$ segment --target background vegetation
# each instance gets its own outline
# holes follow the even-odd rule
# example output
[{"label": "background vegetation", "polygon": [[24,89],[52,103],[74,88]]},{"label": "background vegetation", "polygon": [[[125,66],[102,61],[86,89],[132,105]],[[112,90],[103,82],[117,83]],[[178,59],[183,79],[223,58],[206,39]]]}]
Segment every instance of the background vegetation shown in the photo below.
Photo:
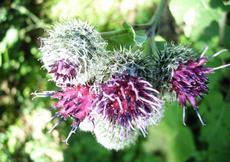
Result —
[{"label": "background vegetation", "polygon": [[[148,21],[154,12],[159,0],[33,0],[1,0],[0,5],[0,126],[0,162],[57,162],[61,161],[70,162],[84,162],[88,161],[103,162],[111,161],[124,162],[201,162],[228,162],[230,157],[230,69],[221,70],[210,76],[209,93],[200,104],[200,110],[208,126],[202,127],[191,108],[189,108],[187,128],[182,125],[182,109],[174,102],[166,104],[165,117],[159,126],[151,128],[147,138],[140,137],[137,143],[128,149],[118,152],[107,150],[97,143],[94,137],[90,134],[79,132],[72,137],[68,146],[62,142],[65,138],[70,128],[68,123],[63,124],[50,135],[47,131],[55,123],[47,123],[52,114],[48,107],[53,103],[47,99],[37,99],[32,101],[30,94],[37,90],[41,91],[55,88],[54,82],[47,82],[46,70],[42,69],[39,60],[39,37],[45,35],[44,28],[60,20],[68,18],[79,18],[93,24],[100,31],[105,31],[122,28],[122,24],[126,21],[130,23],[144,23]],[[201,53],[206,44],[210,49],[207,54],[211,54],[223,48],[230,49],[230,2],[226,0],[171,0],[162,18],[156,39],[189,45]],[[208,65],[214,67],[230,61],[230,51],[210,61]],[[123,36],[118,39],[114,39],[110,44],[115,45],[117,40],[125,42],[127,36]]]}]

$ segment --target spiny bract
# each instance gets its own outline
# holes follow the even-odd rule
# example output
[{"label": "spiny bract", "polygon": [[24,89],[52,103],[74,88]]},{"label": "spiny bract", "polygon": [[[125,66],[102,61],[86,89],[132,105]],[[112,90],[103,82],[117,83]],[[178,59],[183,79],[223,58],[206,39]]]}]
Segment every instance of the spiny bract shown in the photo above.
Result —
[{"label": "spiny bract", "polygon": [[120,73],[132,75],[136,75],[140,77],[147,78],[149,79],[147,80],[151,80],[150,75],[153,71],[153,67],[152,69],[153,64],[151,60],[146,56],[144,56],[143,52],[140,50],[134,50],[130,48],[129,49],[123,48],[121,46],[121,48],[110,52],[109,62],[107,63],[109,63],[108,68],[109,66],[108,78],[111,78],[113,74]]},{"label": "spiny bract", "polygon": [[129,127],[123,127],[120,125],[109,121],[101,114],[97,114],[97,115],[94,121],[95,126],[94,127],[94,133],[98,142],[99,143],[105,147],[105,148],[110,149],[116,150],[116,151],[129,147],[136,141],[139,134],[137,130],[132,129]]}]

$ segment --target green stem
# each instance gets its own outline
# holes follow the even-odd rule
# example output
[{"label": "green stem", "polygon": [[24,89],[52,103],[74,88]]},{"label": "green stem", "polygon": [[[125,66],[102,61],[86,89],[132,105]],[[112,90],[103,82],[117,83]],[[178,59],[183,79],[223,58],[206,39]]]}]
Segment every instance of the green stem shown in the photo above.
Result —
[{"label": "green stem", "polygon": [[162,15],[166,5],[167,0],[161,0],[161,1],[157,9],[156,10],[156,11],[149,22],[147,26],[148,26],[147,30],[147,34],[148,38],[154,37],[156,30],[156,29],[160,22],[161,16]]},{"label": "green stem", "polygon": [[120,35],[125,33],[128,32],[124,29],[125,30],[118,30],[103,32],[101,32],[101,36],[105,38],[108,37],[115,35]]},{"label": "green stem", "polygon": [[[156,11],[148,23],[144,24],[136,24],[132,25],[133,29],[136,30],[146,30],[148,38],[150,38],[154,36],[155,35],[155,31],[157,27],[159,24],[161,16],[166,5],[167,0],[161,0],[161,1],[157,9],[156,10]],[[123,30],[116,30],[112,31],[104,32],[101,33],[102,37],[108,37],[116,35],[119,35],[127,33],[127,30],[125,29],[121,29]]]}]

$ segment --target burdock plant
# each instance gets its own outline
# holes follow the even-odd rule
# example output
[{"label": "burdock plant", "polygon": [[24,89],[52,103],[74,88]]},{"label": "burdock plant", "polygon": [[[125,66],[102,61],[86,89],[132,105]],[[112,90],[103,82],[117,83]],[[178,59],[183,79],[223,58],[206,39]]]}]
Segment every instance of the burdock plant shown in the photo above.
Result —
[{"label": "burdock plant", "polygon": [[[179,45],[170,45],[166,44],[163,49],[159,49],[155,42],[153,41],[160,18],[166,4],[166,0],[162,0],[153,17],[147,24],[135,25],[125,25],[125,29],[116,31],[112,31],[101,33],[97,32],[92,26],[85,22],[78,20],[72,20],[54,25],[48,32],[48,36],[41,39],[41,45],[40,49],[42,54],[41,61],[53,80],[60,90],[55,91],[48,91],[32,93],[37,97],[51,97],[57,101],[52,106],[56,111],[51,120],[57,118],[58,122],[53,127],[50,132],[62,122],[68,119],[72,119],[71,129],[65,141],[67,143],[72,134],[79,128],[84,131],[90,131],[103,146],[109,149],[119,150],[128,147],[136,141],[139,134],[147,136],[149,127],[159,124],[163,116],[164,108],[162,99],[165,93],[176,94],[178,101],[183,108],[183,121],[185,125],[185,109],[190,103],[204,126],[204,122],[199,114],[197,101],[204,93],[208,93],[208,80],[207,75],[219,69],[230,66],[230,64],[223,65],[215,68],[205,67],[206,62],[211,58],[218,56],[223,50],[209,57],[205,56],[206,49],[199,57],[191,48]],[[113,36],[125,33],[132,34],[133,45],[128,48],[122,47],[108,50],[106,40]],[[141,30],[145,39],[138,40],[136,31]]]}]

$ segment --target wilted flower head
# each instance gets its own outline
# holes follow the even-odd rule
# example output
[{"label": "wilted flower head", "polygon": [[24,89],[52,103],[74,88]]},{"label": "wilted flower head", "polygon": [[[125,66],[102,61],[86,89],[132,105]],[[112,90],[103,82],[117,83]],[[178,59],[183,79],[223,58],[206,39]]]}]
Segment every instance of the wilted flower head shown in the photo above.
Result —
[{"label": "wilted flower head", "polygon": [[[97,97],[95,102],[95,106],[91,114],[93,119],[95,119],[95,134],[98,139],[101,139],[99,138],[101,131],[101,123],[110,123],[107,125],[111,125],[110,132],[115,135],[115,137],[121,141],[128,141],[132,134],[137,134],[132,131],[136,131],[140,130],[145,137],[147,132],[146,130],[149,125],[156,124],[159,122],[162,116],[162,101],[158,97],[158,91],[152,88],[151,84],[143,79],[139,77],[126,74],[114,74],[110,80],[105,83],[101,85],[101,92]],[[109,145],[104,146],[113,149],[123,148],[117,145],[114,142]],[[111,135],[107,131],[107,136],[108,137],[104,136],[105,141],[109,141],[113,140]],[[132,143],[133,140],[127,143]],[[104,142],[103,141],[99,140],[99,142]]]},{"label": "wilted flower head", "polygon": [[79,126],[82,121],[87,117],[92,108],[92,105],[95,98],[95,95],[91,90],[89,86],[83,86],[79,85],[75,87],[69,87],[63,88],[63,90],[55,92],[56,91],[48,91],[41,93],[34,93],[35,97],[45,97],[50,96],[50,97],[58,99],[58,100],[53,106],[57,111],[57,113],[53,116],[51,120],[55,118],[59,118],[59,120],[53,127],[50,131],[50,132],[60,124],[60,123],[68,118],[73,118],[72,129],[69,134],[65,141],[67,143],[70,137],[76,130]]},{"label": "wilted flower head", "polygon": [[[91,26],[84,22],[77,20],[71,20],[66,22],[57,24],[50,30],[48,32],[48,37],[41,39],[41,45],[40,49],[42,54],[42,58],[41,59],[45,67],[48,71],[52,78],[59,86],[63,86],[67,84],[84,84],[88,81],[95,76],[94,73],[93,65],[96,65],[95,60],[99,57],[105,54],[106,43],[101,37],[99,32],[98,32]],[[75,78],[78,77],[78,79]]]}]

